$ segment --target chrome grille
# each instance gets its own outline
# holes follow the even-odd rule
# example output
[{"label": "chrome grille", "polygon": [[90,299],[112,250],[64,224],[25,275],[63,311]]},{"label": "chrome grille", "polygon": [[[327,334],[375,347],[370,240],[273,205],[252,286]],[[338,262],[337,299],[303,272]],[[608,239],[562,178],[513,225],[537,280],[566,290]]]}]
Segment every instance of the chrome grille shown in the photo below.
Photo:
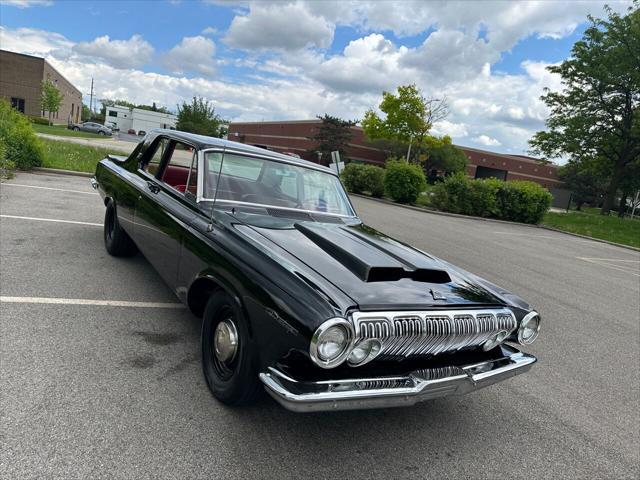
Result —
[{"label": "chrome grille", "polygon": [[380,358],[386,358],[433,355],[481,345],[498,332],[504,329],[509,334],[514,331],[517,325],[515,317],[511,311],[505,308],[500,309],[428,311],[412,312],[353,312],[352,317],[356,334],[356,341],[369,338],[380,339],[382,346]]}]

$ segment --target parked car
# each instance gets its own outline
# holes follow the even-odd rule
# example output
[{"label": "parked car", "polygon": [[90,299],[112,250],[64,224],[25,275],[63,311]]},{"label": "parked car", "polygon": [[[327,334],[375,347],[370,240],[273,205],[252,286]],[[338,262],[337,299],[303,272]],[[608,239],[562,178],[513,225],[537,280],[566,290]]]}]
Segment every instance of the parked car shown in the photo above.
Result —
[{"label": "parked car", "polygon": [[117,257],[141,252],[193,314],[202,317],[201,343],[204,378],[215,398],[234,406],[252,401],[263,387],[278,402],[293,412],[403,406],[433,398],[470,392],[529,370],[537,358],[520,351],[516,344],[529,345],[538,337],[541,316],[518,296],[443,260],[394,239],[366,225],[358,217],[337,175],[327,168],[297,158],[238,143],[168,130],[152,131],[129,157],[110,156],[100,161],[92,181],[105,203],[104,239],[107,252]]},{"label": "parked car", "polygon": [[136,135],[136,131],[133,129],[128,129],[127,133],[132,135]]},{"label": "parked car", "polygon": [[110,121],[106,121],[105,124],[106,127],[112,130],[112,132],[118,132],[119,130],[119,129],[118,125],[114,122]]},{"label": "parked car", "polygon": [[112,136],[112,130],[106,126],[93,122],[85,122],[78,124],[73,124],[71,127],[72,130],[77,131],[82,131],[99,134],[99,135]]}]

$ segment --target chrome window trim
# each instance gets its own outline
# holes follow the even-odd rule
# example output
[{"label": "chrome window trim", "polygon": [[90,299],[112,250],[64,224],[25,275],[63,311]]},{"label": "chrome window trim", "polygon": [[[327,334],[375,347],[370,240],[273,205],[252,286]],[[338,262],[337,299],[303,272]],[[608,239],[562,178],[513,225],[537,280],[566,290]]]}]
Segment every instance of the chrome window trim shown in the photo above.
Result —
[{"label": "chrome window trim", "polygon": [[[382,348],[377,358],[408,357],[418,355],[436,355],[441,353],[455,351],[469,347],[479,347],[501,330],[508,331],[505,339],[518,328],[517,318],[511,309],[504,307],[457,309],[442,309],[407,311],[353,311],[349,317],[355,329],[355,344],[367,338],[377,338],[382,342]],[[367,331],[363,330],[363,325],[367,325]]]},{"label": "chrome window trim", "polygon": [[241,155],[269,161],[274,161],[295,166],[302,168],[308,168],[330,174],[339,179],[339,177],[332,171],[320,166],[317,168],[296,162],[288,162],[276,157],[271,157],[267,155],[259,155],[238,150],[220,147],[203,149],[198,152],[198,168],[197,191],[196,202],[210,202],[232,204],[257,207],[278,209],[290,211],[310,213],[316,215],[325,215],[344,218],[358,218],[354,208],[346,191],[344,191],[347,204],[353,215],[348,215],[335,213],[321,212],[315,210],[311,210],[257,203],[223,199],[214,199],[204,197],[204,174],[205,170],[204,166],[205,154],[210,152],[227,154],[228,153]]}]

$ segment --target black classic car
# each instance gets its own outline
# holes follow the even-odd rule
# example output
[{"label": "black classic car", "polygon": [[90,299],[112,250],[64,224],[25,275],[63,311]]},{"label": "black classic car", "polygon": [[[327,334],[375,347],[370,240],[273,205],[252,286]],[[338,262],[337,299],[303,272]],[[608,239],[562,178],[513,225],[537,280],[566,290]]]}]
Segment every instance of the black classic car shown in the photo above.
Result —
[{"label": "black classic car", "polygon": [[483,279],[366,226],[359,219],[337,176],[330,169],[301,159],[234,142],[168,130],[151,131],[128,158],[110,156],[99,162],[92,184],[100,192],[105,204],[104,240],[108,253],[117,256],[134,255],[139,249],[192,313],[203,318],[201,335],[203,375],[215,398],[232,406],[251,402],[264,389],[283,406],[294,411],[310,411],[411,405],[432,398],[469,392],[529,370],[537,358],[519,351],[514,344],[528,345],[538,337],[540,317],[524,300]]}]

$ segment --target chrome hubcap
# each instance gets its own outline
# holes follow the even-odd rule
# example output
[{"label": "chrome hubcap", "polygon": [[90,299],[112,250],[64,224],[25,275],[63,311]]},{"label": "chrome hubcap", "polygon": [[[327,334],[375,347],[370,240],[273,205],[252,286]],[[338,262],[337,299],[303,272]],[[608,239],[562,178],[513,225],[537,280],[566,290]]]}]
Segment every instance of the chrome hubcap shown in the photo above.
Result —
[{"label": "chrome hubcap", "polygon": [[232,320],[230,318],[222,321],[217,325],[214,334],[214,349],[216,357],[220,362],[227,363],[231,362],[236,355],[238,343],[238,335],[237,330]]}]

